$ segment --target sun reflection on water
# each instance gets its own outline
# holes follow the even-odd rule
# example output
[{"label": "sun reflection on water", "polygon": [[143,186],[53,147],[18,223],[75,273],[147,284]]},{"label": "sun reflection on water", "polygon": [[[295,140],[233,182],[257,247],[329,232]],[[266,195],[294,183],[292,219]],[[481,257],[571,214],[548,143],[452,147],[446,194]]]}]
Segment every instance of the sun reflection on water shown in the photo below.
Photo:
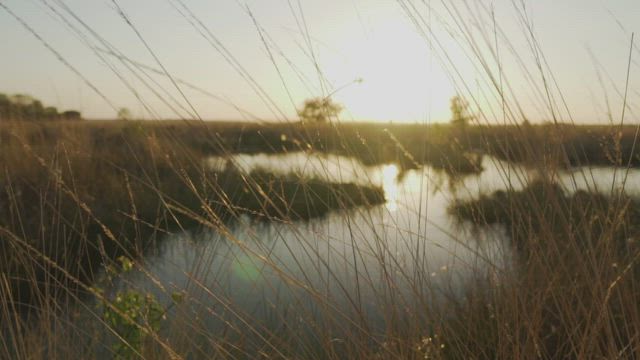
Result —
[{"label": "sun reflection on water", "polygon": [[386,202],[386,206],[389,211],[396,211],[398,208],[398,202],[399,191],[397,181],[397,179],[399,172],[398,166],[394,164],[384,165],[381,171],[382,177],[382,186],[385,193]]}]

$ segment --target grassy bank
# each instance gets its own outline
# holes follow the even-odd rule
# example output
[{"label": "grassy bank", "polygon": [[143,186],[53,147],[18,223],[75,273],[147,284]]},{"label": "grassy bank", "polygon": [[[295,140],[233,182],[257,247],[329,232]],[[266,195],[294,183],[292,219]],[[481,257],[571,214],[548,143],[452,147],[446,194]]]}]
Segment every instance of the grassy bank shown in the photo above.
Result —
[{"label": "grassy bank", "polygon": [[522,190],[499,191],[476,199],[454,203],[449,210],[456,217],[479,225],[500,224],[506,227],[515,254],[514,273],[497,275],[489,288],[470,289],[468,299],[461,303],[453,327],[447,327],[443,337],[453,342],[449,348],[458,350],[451,357],[470,356],[465,347],[481,353],[483,358],[503,358],[516,352],[542,358],[573,358],[596,357],[610,358],[615,354],[621,358],[633,358],[640,347],[637,336],[640,317],[637,305],[640,301],[638,286],[640,271],[638,238],[639,234],[640,206],[637,199],[633,199],[620,192],[603,195],[579,190],[571,195],[552,182],[540,181],[531,183]]},{"label": "grassy bank", "polygon": [[168,233],[202,226],[213,228],[232,221],[243,214],[263,220],[292,221],[322,216],[333,210],[384,203],[384,192],[378,187],[300,178],[295,176],[277,176],[266,171],[255,171],[245,175],[234,168],[217,171],[207,168],[204,161],[207,155],[230,155],[215,143],[206,141],[202,129],[186,123],[176,128],[177,124],[103,123],[78,123],[49,124],[23,123],[0,127],[0,164],[2,172],[0,199],[0,273],[6,286],[0,293],[5,309],[23,305],[43,309],[46,303],[74,295],[92,281],[101,270],[122,255],[132,259],[138,259]]},{"label": "grassy bank", "polygon": [[[229,224],[242,215],[285,224],[324,215],[331,211],[384,203],[384,194],[379,187],[301,178],[294,174],[279,176],[262,169],[244,173],[231,164],[217,172],[205,166],[204,158],[242,153],[283,153],[306,150],[351,156],[368,165],[393,162],[407,169],[427,164],[454,174],[479,172],[475,156],[486,155],[526,165],[550,175],[574,165],[637,165],[631,128],[623,127],[621,134],[608,127],[554,125],[494,127],[470,126],[463,130],[445,125],[339,124],[255,124],[184,122],[88,122],[0,124],[0,161],[2,173],[0,200],[1,258],[0,315],[9,320],[18,308],[30,308],[44,321],[16,322],[7,326],[16,344],[3,345],[3,355],[33,355],[28,344],[47,354],[76,354],[90,348],[110,347],[105,344],[66,344],[50,325],[64,323],[69,303],[78,302],[78,293],[95,295],[88,287],[103,269],[121,266],[116,259],[123,255],[141,267],[145,253],[167,234],[197,227],[224,234]],[[380,249],[361,249],[362,253],[374,253],[383,271],[378,278],[360,269],[361,281],[386,283],[388,293],[380,294],[381,309],[388,324],[383,334],[370,329],[361,308],[369,299],[349,298],[356,315],[340,313],[334,299],[305,284],[295,283],[282,268],[275,269],[293,288],[311,293],[323,321],[289,322],[278,332],[263,337],[260,325],[248,325],[253,333],[238,336],[209,334],[205,325],[182,324],[168,330],[143,322],[124,323],[146,334],[145,342],[124,348],[143,351],[144,357],[199,356],[214,348],[220,357],[249,358],[260,351],[266,357],[284,358],[302,353],[317,358],[507,358],[532,356],[543,358],[631,355],[639,349],[636,324],[640,323],[637,256],[638,204],[618,190],[606,195],[583,192],[569,194],[551,181],[530,183],[523,191],[508,189],[470,201],[454,203],[451,214],[480,226],[504,225],[514,256],[509,268],[489,263],[491,271],[476,273],[461,298],[452,298],[435,308],[430,301],[435,291],[429,271],[418,266],[415,274],[402,274],[401,282],[392,276],[393,264],[402,263],[378,234],[373,235]],[[140,294],[130,293],[131,306],[148,316],[144,306],[155,304]],[[408,301],[396,293],[402,281],[407,283],[413,297]],[[336,326],[353,334],[334,342]],[[180,335],[185,327],[199,332],[197,336]],[[117,297],[103,302],[118,308]],[[406,304],[410,318],[396,308]],[[233,319],[252,320],[247,316],[232,314]],[[162,329],[176,338],[160,338]],[[103,313],[95,314],[94,321],[105,321]],[[127,318],[114,310],[113,316],[121,321]],[[392,223],[400,231],[414,232]],[[187,312],[182,322],[192,322]]]},{"label": "grassy bank", "polygon": [[[324,123],[277,123],[263,124],[244,122],[157,121],[103,121],[33,122],[0,123],[0,137],[5,145],[14,142],[9,134],[17,128],[33,146],[48,147],[58,142],[65,133],[82,133],[86,142],[111,149],[129,141],[135,141],[137,135],[163,137],[196,154],[213,156],[231,153],[276,153],[311,150],[339,154],[357,158],[367,165],[395,162],[408,168],[426,164],[452,172],[470,173],[480,171],[473,154],[485,154],[509,161],[534,165],[545,159],[564,166],[595,165],[623,165],[640,166],[640,150],[634,146],[635,126],[571,125],[567,124],[468,126],[463,129],[447,124],[355,123],[328,124]],[[537,151],[529,151],[533,145]]]}]

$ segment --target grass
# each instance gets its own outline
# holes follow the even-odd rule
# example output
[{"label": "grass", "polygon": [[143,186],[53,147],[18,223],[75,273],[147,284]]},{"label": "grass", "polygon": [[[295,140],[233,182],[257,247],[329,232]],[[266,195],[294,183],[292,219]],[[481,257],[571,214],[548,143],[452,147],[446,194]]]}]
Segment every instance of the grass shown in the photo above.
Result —
[{"label": "grass", "polygon": [[[616,164],[613,157],[588,155],[594,152],[606,153],[610,128],[587,126],[557,128],[562,137],[547,137],[545,157],[531,150],[551,125],[535,126],[524,134],[519,127],[468,127],[465,140],[444,146],[443,141],[457,130],[446,126],[344,124],[292,125],[113,122],[23,123],[1,125],[3,173],[0,215],[2,230],[2,315],[8,325],[5,338],[26,341],[42,330],[61,353],[72,353],[79,349],[65,348],[46,323],[57,322],[69,305],[97,296],[90,287],[105,267],[113,267],[120,255],[140,262],[169,233],[198,227],[227,233],[228,225],[244,213],[261,221],[287,223],[322,216],[333,210],[372,206],[384,202],[384,192],[378,187],[303,178],[296,174],[276,175],[259,168],[245,174],[232,165],[217,171],[203,167],[205,157],[245,153],[281,153],[306,150],[349,155],[369,165],[395,161],[400,167],[413,168],[425,163],[454,175],[463,173],[469,161],[452,160],[453,149],[523,163],[530,167],[565,168],[574,164]],[[472,200],[455,202],[449,210],[459,219],[481,225],[504,224],[517,257],[513,269],[477,279],[464,295],[415,318],[424,323],[404,328],[398,323],[381,339],[364,330],[344,344],[317,344],[306,350],[309,356],[461,358],[477,355],[484,358],[507,357],[515,351],[547,358],[599,353],[608,356],[613,349],[633,352],[637,345],[636,333],[638,292],[634,281],[638,275],[636,236],[639,211],[635,201],[623,194],[608,196],[582,191],[569,195],[551,180],[530,183],[521,191],[509,189]],[[228,357],[245,357],[245,351],[262,351],[278,358],[284,354],[274,350],[276,343],[293,356],[298,345],[316,343],[311,337],[293,341],[288,331],[265,340],[226,337]],[[5,344],[4,354],[28,356],[29,350]],[[410,277],[416,297],[431,286]],[[164,340],[151,337],[136,346],[149,350]],[[168,340],[163,351],[146,354],[154,358],[179,345]],[[316,300],[321,308],[334,306],[331,300],[318,294]],[[571,149],[587,149],[575,158],[559,156]],[[616,140],[628,144],[629,130]],[[254,343],[241,352],[238,341]],[[197,353],[191,341],[184,354]],[[618,159],[629,158],[617,146]],[[27,318],[15,319],[16,311]],[[157,324],[147,331],[159,332]],[[374,345],[361,343],[367,337]],[[145,330],[143,323],[131,325]],[[587,335],[595,341],[581,341]]]},{"label": "grass", "polygon": [[[451,22],[446,28],[459,34],[459,43],[486,73],[490,91],[482,96],[501,100],[501,111],[480,108],[475,90],[466,92],[480,110],[472,125],[465,128],[443,125],[287,123],[273,124],[178,121],[13,122],[0,124],[0,332],[0,357],[7,358],[204,358],[432,359],[599,358],[640,358],[640,308],[638,228],[640,205],[620,187],[569,192],[556,180],[569,169],[577,170],[568,177],[592,177],[591,166],[610,166],[621,178],[639,164],[636,127],[619,125],[585,126],[562,123],[555,104],[564,103],[525,12],[517,14],[536,61],[532,70],[513,52],[527,78],[541,77],[542,83],[530,82],[531,90],[548,104],[549,124],[526,124],[518,102],[501,70],[509,39],[496,24],[493,9],[467,7],[475,26],[461,17],[464,6],[444,3]],[[366,208],[385,201],[380,186],[330,182],[256,170],[246,174],[231,166],[222,172],[205,168],[203,158],[244,153],[285,153],[294,151],[313,151],[349,156],[367,165],[394,163],[404,170],[429,166],[457,178],[481,172],[482,157],[490,156],[500,171],[503,190],[473,198],[453,199],[449,211],[461,227],[494,228],[506,233],[506,264],[486,255],[479,243],[452,242],[477,256],[466,265],[471,273],[458,293],[451,278],[436,282],[441,273],[432,272],[423,253],[430,238],[421,224],[384,223],[414,252],[401,256],[374,224]],[[237,250],[241,268],[265,270],[284,285],[266,289],[261,302],[272,324],[234,301],[216,281],[217,257],[198,252],[190,269],[208,268],[215,281],[203,284],[195,273],[187,273],[188,289],[205,294],[176,301],[170,288],[162,288],[162,304],[147,295],[147,288],[112,289],[111,279],[125,276],[118,269],[120,265],[155,284],[160,281],[147,271],[146,254],[158,248],[160,239],[195,228],[221,237]],[[296,263],[311,262],[311,268],[289,267],[259,252],[231,230],[247,215],[260,220],[249,223],[251,228],[270,222],[291,228],[301,252],[284,243]],[[339,252],[344,266],[335,268],[322,252],[333,244],[324,233],[318,243],[304,235],[294,223],[349,208],[370,222],[367,229],[355,227],[346,215],[348,233],[339,239],[341,248],[354,247],[352,259]],[[399,2],[413,23],[429,38],[430,51],[438,55],[439,43],[421,14],[409,4]],[[537,173],[537,180],[524,179],[524,188],[514,188],[511,166],[518,163]],[[439,60],[459,75],[445,50]],[[380,328],[366,317],[372,312],[385,320]],[[431,220],[421,204],[415,212],[427,222]],[[206,320],[221,320],[222,325],[212,331]],[[458,88],[469,90],[471,80],[462,78]],[[205,312],[193,313],[196,306],[204,306]],[[272,304],[268,290],[278,294]],[[507,43],[500,53],[498,39]],[[310,281],[319,274],[324,283]],[[361,288],[376,288],[362,295]]]},{"label": "grass", "polygon": [[[290,221],[322,216],[333,210],[378,204],[384,201],[383,190],[378,187],[300,178],[293,176],[282,177],[263,171],[244,174],[232,168],[217,172],[203,167],[205,156],[199,143],[190,148],[177,148],[163,135],[165,130],[150,132],[140,124],[104,124],[76,123],[46,124],[28,123],[2,127],[1,161],[5,175],[0,183],[3,190],[0,196],[0,223],[2,227],[2,274],[9,287],[5,301],[12,306],[18,304],[38,306],[70,290],[79,290],[75,280],[90,283],[104,263],[108,264],[121,255],[138,259],[165,234],[187,228],[230,222],[242,214],[275,220]],[[59,269],[47,267],[45,260],[55,264]]]},{"label": "grass", "polygon": [[[638,240],[640,212],[638,201],[621,194],[614,197],[580,190],[569,196],[556,184],[541,181],[528,184],[523,190],[500,191],[476,199],[453,204],[450,210],[456,217],[479,224],[501,223],[507,227],[517,258],[514,271],[518,274],[508,283],[496,283],[492,288],[493,294],[478,288],[464,305],[458,321],[487,327],[464,329],[468,336],[481,336],[482,332],[491,331],[492,349],[486,346],[486,357],[503,357],[499,350],[519,348],[522,354],[532,354],[544,358],[609,356],[632,357],[638,350],[638,314],[636,305],[640,299],[637,283],[640,272]],[[458,334],[441,335],[448,339]]]},{"label": "grass", "polygon": [[[357,206],[365,205],[369,206],[384,203],[384,191],[379,187],[367,187],[350,183],[330,183],[317,179],[306,179],[293,175],[283,177],[274,175],[264,170],[254,170],[249,175],[248,188],[238,189],[226,187],[225,194],[238,194],[234,199],[235,203],[239,204],[239,210],[271,221],[276,220],[283,221],[305,219],[326,215],[329,211],[337,209],[347,209]],[[223,182],[233,183],[238,180],[233,178],[238,175],[225,173],[221,175]],[[225,180],[230,175],[233,180]],[[260,198],[254,195],[260,193]]]}]

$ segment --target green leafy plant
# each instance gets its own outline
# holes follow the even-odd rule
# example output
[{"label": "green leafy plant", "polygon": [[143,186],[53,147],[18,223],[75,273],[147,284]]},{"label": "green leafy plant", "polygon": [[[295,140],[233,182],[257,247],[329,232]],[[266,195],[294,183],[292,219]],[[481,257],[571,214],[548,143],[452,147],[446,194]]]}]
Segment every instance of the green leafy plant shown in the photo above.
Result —
[{"label": "green leafy plant", "polygon": [[[104,321],[115,333],[120,341],[116,342],[112,348],[115,354],[115,358],[122,359],[130,359],[135,358],[142,351],[145,340],[149,333],[159,331],[162,322],[168,309],[163,307],[152,294],[133,290],[117,291],[113,300],[109,302],[104,298],[102,305],[103,309],[102,316]],[[133,269],[134,263],[126,257],[120,257],[120,270],[127,273]],[[175,301],[179,297],[173,297]]]},{"label": "green leafy plant", "polygon": [[155,332],[159,330],[161,322],[165,317],[165,310],[151,294],[143,294],[138,291],[133,290],[129,290],[124,292],[118,292],[111,306],[104,306],[103,318],[107,324],[111,327],[122,340],[112,346],[117,358],[128,359],[134,358],[136,354],[141,351],[148,332],[151,331]]}]

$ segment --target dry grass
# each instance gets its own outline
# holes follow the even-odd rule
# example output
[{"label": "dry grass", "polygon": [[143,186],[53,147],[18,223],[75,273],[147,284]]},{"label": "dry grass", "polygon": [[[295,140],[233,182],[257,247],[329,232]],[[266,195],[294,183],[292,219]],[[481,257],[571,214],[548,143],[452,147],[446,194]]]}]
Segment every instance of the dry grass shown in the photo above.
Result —
[{"label": "dry grass", "polygon": [[[508,94],[508,79],[503,78],[497,39],[509,44],[509,38],[497,27],[492,9],[445,2],[443,14],[432,14],[436,20],[448,14],[450,30],[458,32],[460,44],[486,74],[490,97],[500,100],[501,110],[480,108],[465,78],[457,79],[479,112],[473,126],[336,124],[253,124],[190,122],[111,122],[9,123],[0,125],[0,358],[210,358],[401,359],[640,358],[640,263],[637,200],[625,195],[624,186],[630,168],[639,164],[636,128],[619,125],[583,126],[562,123],[558,104],[564,103],[526,15],[515,6],[523,34],[536,60],[530,69],[513,50],[531,89],[548,108],[550,124],[534,126],[525,123],[515,94]],[[232,168],[218,173],[203,166],[204,157],[251,153],[284,153],[294,151],[316,151],[350,156],[368,165],[396,162],[405,170],[428,165],[457,176],[480,172],[478,156],[488,155],[535,169],[539,182],[526,181],[522,190],[514,189],[509,165],[500,162],[504,190],[475,199],[462,199],[450,209],[454,215],[481,228],[498,225],[508,233],[507,265],[488,257],[475,244],[457,243],[477,256],[462,290],[454,289],[452,278],[437,283],[419,249],[402,258],[371,221],[367,229],[351,227],[351,216],[345,216],[348,232],[339,242],[340,268],[325,257],[332,242],[313,242],[293,224],[299,220],[349,208],[367,221],[372,218],[364,208],[384,201],[379,186],[330,183],[260,172],[245,174]],[[174,289],[158,280],[145,263],[145,255],[158,249],[160,238],[170,239],[193,228],[213,236],[216,254],[195,253],[185,288]],[[226,245],[233,248],[244,272],[257,268],[270,276],[258,309],[242,308],[242,296],[233,297],[222,285],[215,268]],[[275,233],[285,228],[295,234],[296,246],[285,244],[297,266],[291,268],[255,249],[272,244],[256,235],[250,242],[237,236],[233,229],[246,214],[271,222]],[[600,193],[590,190],[570,194],[557,183],[558,174],[570,167],[583,166],[570,176],[591,178],[591,165],[612,166],[625,181]],[[454,76],[457,68],[431,32],[433,28],[410,2],[398,2]],[[159,299],[147,295],[148,288],[113,288],[132,271],[161,291]],[[396,223],[384,224],[408,238],[427,239],[416,230]],[[210,282],[200,280],[197,269],[215,278]],[[355,243],[356,233],[365,234],[367,242]],[[353,259],[340,250],[351,246]],[[383,319],[381,326],[370,318],[371,314]]]},{"label": "dry grass", "polygon": [[[244,213],[280,223],[325,214],[332,209],[379,203],[383,198],[374,188],[274,176],[265,171],[243,174],[233,168],[217,173],[202,168],[204,156],[233,153],[215,142],[232,143],[236,152],[288,152],[291,145],[353,155],[366,154],[366,148],[321,147],[335,139],[332,130],[344,135],[357,132],[359,141],[378,150],[388,132],[394,132],[395,153],[415,159],[407,149],[425,147],[415,139],[418,127],[382,128],[374,125],[314,126],[315,144],[292,125],[248,125],[241,131],[238,124],[120,123],[96,123],[23,124],[3,125],[2,161],[4,173],[2,203],[3,274],[0,295],[4,329],[2,353],[10,357],[70,356],[86,352],[94,358],[112,354],[114,338],[82,334],[84,328],[70,325],[79,304],[89,304],[103,295],[90,286],[106,268],[118,267],[117,256],[125,255],[142,267],[144,254],[156,247],[157,241],[168,233],[195,226],[225,235],[230,242],[251,253],[233,233],[230,221]],[[163,321],[160,329],[143,322],[136,325],[148,333],[142,345],[133,346],[140,355],[149,358],[202,356],[212,350],[221,358],[288,357],[329,358],[473,358],[622,356],[627,358],[638,351],[638,287],[637,208],[633,200],[617,193],[606,196],[583,192],[570,196],[550,181],[531,184],[522,191],[507,190],[453,207],[454,214],[483,226],[498,223],[506,225],[516,255],[513,267],[478,276],[468,287],[464,296],[434,302],[431,298],[436,290],[424,271],[400,276],[411,290],[408,297],[379,292],[375,311],[385,314],[386,331],[374,330],[362,309],[364,300],[346,296],[355,312],[348,311],[322,291],[268,259],[263,259],[293,290],[308,293],[314,304],[307,320],[298,326],[287,319],[280,330],[228,303],[231,318],[246,330],[229,328],[218,334],[208,334],[206,322],[194,322],[188,305],[205,299],[191,298],[186,304],[174,303],[170,321]],[[561,134],[571,141],[552,144],[558,148],[591,146],[591,140],[605,137],[607,128],[579,127]],[[471,128],[469,140],[486,144],[483,150],[492,155],[496,138],[509,139],[518,128]],[[540,127],[530,138],[521,138],[515,151],[532,154]],[[563,162],[530,156],[527,165],[564,168]],[[197,288],[224,304],[224,296],[193,279]],[[386,275],[388,290],[401,286],[398,278]],[[104,321],[102,312],[93,313],[87,321],[99,323]],[[379,281],[360,272],[360,281],[371,285]],[[197,134],[215,134],[210,142],[198,139]],[[66,342],[64,332],[72,332],[74,341]],[[414,304],[400,312],[398,305]],[[453,131],[443,126],[436,131]],[[185,338],[184,331],[195,334]]]}]

